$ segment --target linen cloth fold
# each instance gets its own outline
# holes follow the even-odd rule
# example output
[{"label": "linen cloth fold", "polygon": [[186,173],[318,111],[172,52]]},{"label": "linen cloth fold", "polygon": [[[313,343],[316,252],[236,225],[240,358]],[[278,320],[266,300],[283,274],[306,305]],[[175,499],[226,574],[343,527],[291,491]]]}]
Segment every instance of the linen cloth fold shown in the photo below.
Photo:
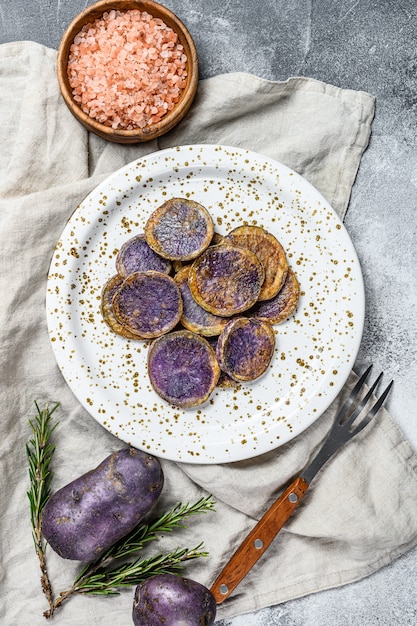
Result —
[{"label": "linen cloth fold", "polygon": [[[284,163],[311,181],[343,219],[362,155],[369,141],[375,101],[368,93],[345,90],[307,78],[292,78],[280,83],[238,73],[201,80],[193,107],[178,127],[154,142],[129,146],[114,145],[90,134],[72,117],[60,95],[55,73],[55,51],[30,41],[0,45],[0,228],[2,237],[0,271],[0,322],[2,359],[0,449],[2,497],[0,572],[3,601],[0,607],[0,622],[6,626],[42,624],[46,602],[40,588],[40,573],[32,542],[27,496],[28,478],[25,445],[31,435],[27,420],[35,415],[34,401],[60,401],[54,463],[54,491],[90,469],[123,444],[92,419],[74,397],[57,367],[48,337],[45,308],[46,281],[53,250],[70,215],[87,194],[106,177],[125,164],[158,149],[194,143],[221,144],[250,149]],[[244,613],[360,579],[393,560],[417,543],[417,456],[386,410],[381,411],[376,421],[337,454],[314,481],[295,514],[231,598],[218,608],[218,618]],[[209,587],[237,545],[292,477],[304,468],[325,435],[345,393],[356,377],[352,372],[345,389],[326,412],[307,431],[280,448],[251,460],[221,465],[191,465],[162,461],[166,481],[159,505],[162,509],[212,493],[217,501],[216,512],[192,519],[185,530],[163,537],[153,550],[183,546],[193,547],[203,540],[210,557],[189,563],[185,574]],[[134,590],[125,590],[116,598],[77,596],[69,600],[56,617],[60,624],[121,626],[130,622]],[[55,593],[69,587],[80,564],[62,560],[50,550],[48,560]]]}]

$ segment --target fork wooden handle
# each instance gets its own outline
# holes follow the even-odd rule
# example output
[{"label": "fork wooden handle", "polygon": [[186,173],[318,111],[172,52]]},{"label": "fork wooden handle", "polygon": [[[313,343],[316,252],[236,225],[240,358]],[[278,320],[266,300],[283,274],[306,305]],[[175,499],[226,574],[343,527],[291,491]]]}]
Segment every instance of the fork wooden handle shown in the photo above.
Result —
[{"label": "fork wooden handle", "polygon": [[296,508],[308,487],[308,483],[302,478],[298,476],[272,505],[262,517],[253,529],[242,542],[216,579],[211,588],[211,592],[216,600],[217,604],[221,604],[232,592],[262,555]]}]

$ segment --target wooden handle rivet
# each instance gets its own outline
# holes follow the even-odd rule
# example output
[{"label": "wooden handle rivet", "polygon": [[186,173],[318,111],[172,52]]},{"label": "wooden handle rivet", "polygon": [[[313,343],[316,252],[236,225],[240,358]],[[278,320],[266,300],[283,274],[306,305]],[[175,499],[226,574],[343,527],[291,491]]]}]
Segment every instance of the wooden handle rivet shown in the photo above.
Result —
[{"label": "wooden handle rivet", "polygon": [[255,539],[254,543],[254,547],[258,549],[261,549],[263,546],[264,545],[262,539],[258,539],[260,538],[256,539]]},{"label": "wooden handle rivet", "polygon": [[228,586],[225,584],[221,584],[219,588],[220,593],[223,594],[227,594],[229,590]]},{"label": "wooden handle rivet", "polygon": [[288,497],[288,500],[292,503],[294,503],[298,501],[298,495],[295,493],[290,493]]}]

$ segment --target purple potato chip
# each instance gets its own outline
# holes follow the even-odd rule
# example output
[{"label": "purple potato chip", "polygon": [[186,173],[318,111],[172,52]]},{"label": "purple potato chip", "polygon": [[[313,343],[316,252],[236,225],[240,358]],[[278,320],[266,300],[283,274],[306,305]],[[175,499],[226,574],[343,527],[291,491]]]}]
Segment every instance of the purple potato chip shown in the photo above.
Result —
[{"label": "purple potato chip", "polygon": [[265,273],[262,265],[254,253],[248,249],[225,243],[209,247],[192,264],[189,277],[189,286],[194,299],[204,308],[215,315],[230,317],[248,309],[256,303],[264,280]]},{"label": "purple potato chip", "polygon": [[289,267],[285,282],[278,294],[272,299],[256,303],[253,308],[245,313],[249,317],[259,319],[271,324],[278,324],[287,319],[295,310],[298,304],[300,293],[300,289],[298,281],[292,269]]},{"label": "purple potato chip", "polygon": [[275,334],[270,325],[260,320],[242,317],[231,320],[222,332],[217,343],[216,354],[221,369],[233,379],[238,382],[251,381],[262,375],[268,367],[274,354],[275,342]]},{"label": "purple potato chip", "polygon": [[198,304],[193,297],[189,288],[188,279],[190,270],[190,266],[185,266],[175,275],[174,279],[180,290],[183,302],[183,312],[180,321],[183,326],[187,329],[207,337],[219,335],[221,331],[228,321],[228,318],[217,316],[207,311]]},{"label": "purple potato chip", "polygon": [[264,267],[265,273],[265,279],[260,292],[258,300],[266,300],[275,296],[281,288],[284,283],[288,268],[288,264],[285,251],[281,244],[276,237],[259,226],[255,225],[243,225],[236,228],[229,233],[226,238],[230,243],[247,248],[255,254]]},{"label": "purple potato chip", "polygon": [[121,276],[117,274],[109,279],[104,286],[101,295],[101,311],[104,320],[111,329],[116,333],[126,338],[139,340],[143,338],[130,331],[122,324],[115,317],[112,303],[114,295],[121,286],[124,280]]},{"label": "purple potato chip", "polygon": [[127,241],[123,244],[118,253],[116,259],[116,267],[117,271],[120,276],[126,277],[135,272],[142,272],[152,270],[164,273],[169,274],[172,268],[172,263],[168,260],[163,258],[151,249],[146,240],[144,234],[138,234]]},{"label": "purple potato chip", "polygon": [[183,198],[172,198],[156,209],[149,218],[145,226],[145,237],[150,247],[157,253],[165,258],[172,260],[190,260],[196,258],[211,242],[214,231],[213,221],[207,209],[197,202]]},{"label": "purple potato chip", "polygon": [[[220,372],[219,378],[216,385],[218,388],[229,389],[236,389],[239,387],[239,383],[231,378],[228,374],[222,370]],[[214,336],[210,336],[206,337],[209,343],[213,349],[216,354],[217,345],[219,339],[219,335]],[[229,320],[230,322],[230,318],[224,318],[228,324]]]},{"label": "purple potato chip", "polygon": [[158,337],[174,328],[179,321],[182,313],[182,301],[180,291],[172,278],[164,274],[154,271],[135,273],[126,278],[115,294],[112,302],[114,314],[117,320],[130,331],[139,335],[144,338],[151,338]]},{"label": "purple potato chip", "polygon": [[209,397],[216,385],[220,374],[220,369],[214,351],[204,338],[189,331],[185,330],[172,332],[154,340],[149,348],[148,355],[148,374],[154,390],[164,399],[175,406],[183,408],[190,408],[204,403]]}]

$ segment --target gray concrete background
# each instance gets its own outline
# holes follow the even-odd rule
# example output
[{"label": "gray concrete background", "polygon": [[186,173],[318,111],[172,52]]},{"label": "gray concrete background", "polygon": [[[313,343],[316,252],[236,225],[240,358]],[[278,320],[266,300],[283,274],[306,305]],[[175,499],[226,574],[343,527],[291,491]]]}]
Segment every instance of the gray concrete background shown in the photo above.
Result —
[{"label": "gray concrete background", "polygon": [[[178,14],[192,33],[198,50],[201,78],[234,71],[249,72],[270,80],[285,80],[290,76],[305,75],[345,88],[367,91],[376,96],[377,108],[370,145],[364,156],[356,182],[345,222],[362,264],[366,288],[367,304],[365,331],[357,362],[358,371],[370,362],[395,380],[395,387],[387,405],[390,412],[417,450],[417,365],[416,361],[417,277],[416,250],[417,122],[417,3],[413,0],[206,0],[166,0],[164,4]],[[218,622],[219,626],[413,626],[417,624],[417,548],[365,580],[248,615]],[[92,3],[81,0],[0,0],[0,43],[29,39],[56,49],[66,27],[75,15]]]}]

